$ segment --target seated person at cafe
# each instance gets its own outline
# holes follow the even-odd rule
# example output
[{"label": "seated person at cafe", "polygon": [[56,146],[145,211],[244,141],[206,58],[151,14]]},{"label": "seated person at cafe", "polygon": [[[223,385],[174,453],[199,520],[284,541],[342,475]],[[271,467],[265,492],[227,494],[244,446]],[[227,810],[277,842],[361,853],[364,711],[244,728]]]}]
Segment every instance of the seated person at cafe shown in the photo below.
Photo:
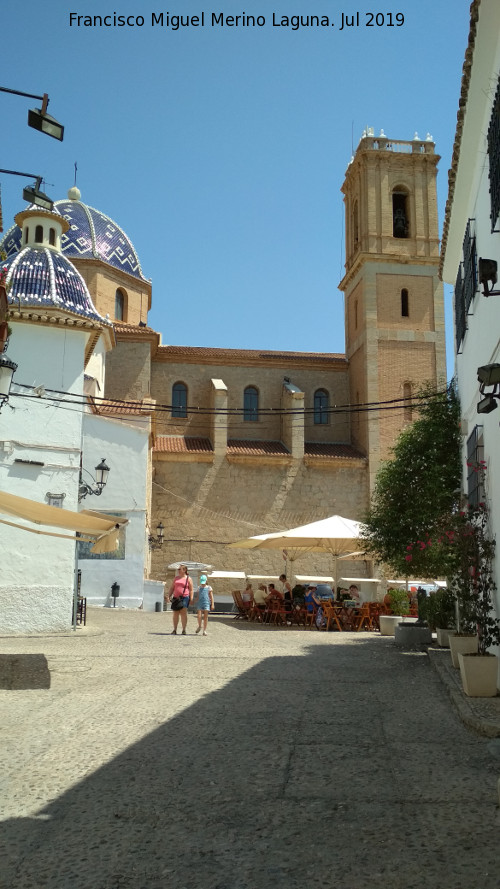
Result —
[{"label": "seated person at cafe", "polygon": [[321,583],[316,585],[316,595],[319,600],[334,600],[334,594],[332,589],[327,583]]},{"label": "seated person at cafe", "polygon": [[266,604],[266,600],[268,593],[266,585],[260,584],[257,589],[253,594],[255,605],[260,608],[265,608]]},{"label": "seated person at cafe", "polygon": [[273,599],[278,600],[283,603],[284,599],[284,596],[282,592],[276,588],[273,582],[270,582],[268,586],[268,594],[267,599],[269,600]]},{"label": "seated person at cafe", "polygon": [[346,599],[349,599],[350,597],[348,589],[346,588],[338,587],[337,601],[342,602]]},{"label": "seated person at cafe", "polygon": [[253,590],[251,582],[247,582],[245,589],[242,593],[242,601],[245,603],[251,602],[253,598]]},{"label": "seated person at cafe", "polygon": [[361,598],[360,594],[359,589],[356,584],[351,584],[349,588],[349,598],[357,603],[358,605],[361,604]]},{"label": "seated person at cafe", "polygon": [[311,613],[319,606],[319,600],[316,595],[316,587],[313,585],[308,585],[304,598],[304,603],[306,607],[308,612]]}]

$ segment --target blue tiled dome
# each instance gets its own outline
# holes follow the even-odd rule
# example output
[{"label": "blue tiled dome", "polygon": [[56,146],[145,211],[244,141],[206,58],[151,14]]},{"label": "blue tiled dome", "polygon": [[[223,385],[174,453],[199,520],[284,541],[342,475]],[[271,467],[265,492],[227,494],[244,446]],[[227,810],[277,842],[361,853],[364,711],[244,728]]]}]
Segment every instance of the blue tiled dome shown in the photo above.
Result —
[{"label": "blue tiled dome", "polygon": [[8,269],[7,282],[11,286],[8,290],[8,301],[11,306],[22,308],[50,308],[62,310],[75,315],[103,323],[107,323],[96,311],[84,280],[68,258],[62,254],[49,249],[27,246],[1,264]]},{"label": "blue tiled dome", "polygon": [[[141,280],[147,280],[143,275],[138,256],[133,244],[121,228],[106,215],[80,201],[80,192],[75,188],[70,190],[68,199],[55,202],[54,207],[70,224],[69,230],[61,237],[61,249],[66,256],[99,259]],[[11,228],[0,242],[0,248],[10,257],[16,254],[21,248],[21,229],[16,225]]]}]

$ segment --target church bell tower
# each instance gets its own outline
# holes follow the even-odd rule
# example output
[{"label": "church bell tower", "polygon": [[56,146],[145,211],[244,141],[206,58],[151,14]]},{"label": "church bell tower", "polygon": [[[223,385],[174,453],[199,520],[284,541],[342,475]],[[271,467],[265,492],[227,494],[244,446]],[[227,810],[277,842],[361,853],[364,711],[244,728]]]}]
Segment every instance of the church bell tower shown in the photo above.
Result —
[{"label": "church bell tower", "polygon": [[[350,396],[351,407],[361,406],[351,414],[351,442],[368,456],[371,490],[381,461],[389,457],[391,448],[403,427],[415,417],[410,400],[426,382],[445,386],[446,376],[443,287],[438,278],[439,248],[436,183],[438,157],[431,137],[409,141],[389,140],[382,131],[378,138],[371,129],[364,133],[348,168],[342,188],[345,197],[346,251],[345,274],[339,286],[345,295],[346,356],[349,362]],[[384,408],[376,406],[394,399],[404,399]]]}]

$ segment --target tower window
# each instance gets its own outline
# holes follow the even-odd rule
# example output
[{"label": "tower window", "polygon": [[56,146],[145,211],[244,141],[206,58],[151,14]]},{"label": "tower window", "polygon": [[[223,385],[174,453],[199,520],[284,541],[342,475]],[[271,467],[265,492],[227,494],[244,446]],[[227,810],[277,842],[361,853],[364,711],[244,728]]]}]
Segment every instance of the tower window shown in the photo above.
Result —
[{"label": "tower window", "polygon": [[409,295],[407,289],[401,289],[401,313],[402,317],[409,317]]},{"label": "tower window", "polygon": [[176,382],[172,388],[172,409],[171,413],[172,417],[187,418],[187,386],[181,382]]},{"label": "tower window", "polygon": [[51,246],[55,246],[56,240],[56,234],[55,229],[51,227],[49,231],[49,243]]},{"label": "tower window", "polygon": [[250,421],[248,422],[259,421],[258,412],[259,408],[258,403],[258,391],[255,387],[251,386],[244,389],[244,416],[243,414],[244,421]]},{"label": "tower window", "polygon": [[117,289],[115,295],[115,319],[120,321],[124,321],[125,307],[125,297],[123,292],[119,289]]},{"label": "tower window", "polygon": [[38,243],[42,243],[43,241],[43,226],[41,225],[37,225],[35,229],[35,242]]},{"label": "tower window", "polygon": [[359,239],[359,221],[358,202],[355,200],[353,210],[353,240],[354,248],[358,247]]},{"label": "tower window", "polygon": [[408,202],[408,197],[406,193],[400,192],[394,192],[392,196],[393,210],[393,236],[396,238],[407,238],[409,233]]},{"label": "tower window", "polygon": [[29,228],[30,227],[26,226],[25,231],[25,243],[27,243],[29,238]]},{"label": "tower window", "polygon": [[318,389],[314,394],[314,425],[324,425],[328,423],[329,396],[326,390],[322,389]]}]

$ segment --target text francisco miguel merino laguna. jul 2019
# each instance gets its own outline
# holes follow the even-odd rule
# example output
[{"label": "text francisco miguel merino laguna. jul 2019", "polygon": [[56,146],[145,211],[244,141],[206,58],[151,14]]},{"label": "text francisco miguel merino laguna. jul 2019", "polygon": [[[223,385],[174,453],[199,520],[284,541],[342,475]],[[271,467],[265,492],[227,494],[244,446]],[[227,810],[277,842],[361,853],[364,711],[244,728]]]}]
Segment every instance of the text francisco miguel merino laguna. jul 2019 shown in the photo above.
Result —
[{"label": "text francisco miguel merino laguna. jul 2019", "polygon": [[129,28],[156,27],[165,28],[175,31],[188,27],[234,28],[239,27],[261,28],[267,26],[297,30],[301,28],[319,28],[329,27],[341,31],[348,28],[363,28],[400,27],[404,25],[404,14],[400,12],[353,12],[348,14],[340,11],[333,17],[329,15],[290,15],[273,12],[267,15],[249,15],[244,12],[236,15],[228,15],[222,12],[208,12],[202,11],[196,14],[172,14],[168,12],[152,12],[149,16],[115,13],[104,15],[91,15],[69,12],[69,27],[100,28]]}]

